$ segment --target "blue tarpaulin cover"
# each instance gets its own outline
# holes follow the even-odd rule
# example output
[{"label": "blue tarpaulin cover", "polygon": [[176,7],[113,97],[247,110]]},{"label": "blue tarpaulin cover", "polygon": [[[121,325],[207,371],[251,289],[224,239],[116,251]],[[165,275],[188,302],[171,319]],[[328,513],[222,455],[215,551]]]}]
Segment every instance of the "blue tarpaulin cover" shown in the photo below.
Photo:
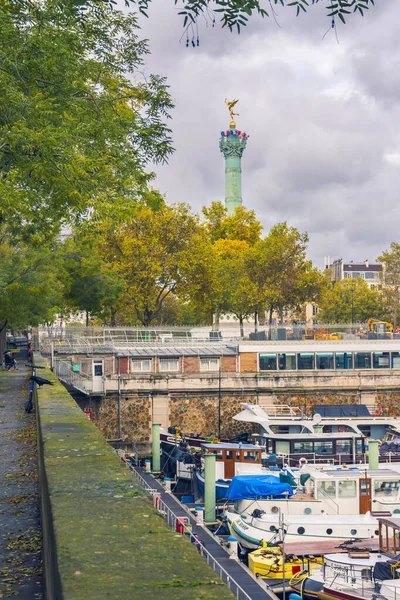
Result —
[{"label": "blue tarpaulin cover", "polygon": [[228,500],[237,500],[263,497],[267,496],[280,497],[289,497],[293,495],[293,489],[289,484],[280,482],[278,477],[271,475],[241,475],[237,476],[234,476],[230,484],[228,495]]}]

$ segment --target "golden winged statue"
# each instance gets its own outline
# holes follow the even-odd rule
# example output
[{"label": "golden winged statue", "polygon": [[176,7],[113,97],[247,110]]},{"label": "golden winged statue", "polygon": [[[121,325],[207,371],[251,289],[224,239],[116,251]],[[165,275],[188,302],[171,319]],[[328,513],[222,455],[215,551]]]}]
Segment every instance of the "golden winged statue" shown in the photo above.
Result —
[{"label": "golden winged statue", "polygon": [[235,126],[234,116],[239,116],[239,113],[235,113],[233,110],[238,101],[238,99],[236,99],[229,101],[225,98],[225,103],[228,107],[233,126]]}]

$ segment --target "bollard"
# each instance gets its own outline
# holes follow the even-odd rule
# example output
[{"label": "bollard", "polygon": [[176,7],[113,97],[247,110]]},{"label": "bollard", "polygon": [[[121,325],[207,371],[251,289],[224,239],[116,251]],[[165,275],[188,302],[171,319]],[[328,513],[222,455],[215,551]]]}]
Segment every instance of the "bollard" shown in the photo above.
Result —
[{"label": "bollard", "polygon": [[190,536],[190,540],[192,544],[193,543],[198,550],[200,550],[200,544],[199,537],[197,532],[193,531]]},{"label": "bollard", "polygon": [[204,456],[205,464],[204,472],[205,476],[205,482],[204,499],[205,503],[204,512],[204,520],[206,523],[215,522],[216,504],[216,485],[215,466],[216,456],[213,454],[207,454]]},{"label": "bollard", "polygon": [[171,493],[171,479],[167,477],[165,477],[164,480],[165,486],[165,490],[167,493]]},{"label": "bollard", "polygon": [[229,554],[230,554],[229,558],[232,559],[237,560],[238,558],[238,543],[237,538],[233,536],[229,536],[228,538],[229,546]]},{"label": "bollard", "polygon": [[368,443],[369,457],[369,469],[372,470],[378,470],[379,468],[379,441],[374,439],[374,440],[370,439]]},{"label": "bollard", "polygon": [[154,507],[158,510],[160,509],[161,501],[161,493],[157,492],[154,492],[153,495],[153,503]]},{"label": "bollard", "polygon": [[182,534],[184,534],[185,524],[184,526],[185,520],[185,518],[183,517],[178,517],[176,520],[176,532]]},{"label": "bollard", "polygon": [[195,509],[197,514],[196,519],[196,524],[202,526],[204,523],[204,511],[203,507],[199,506],[196,506]]},{"label": "bollard", "polygon": [[144,462],[145,468],[145,473],[151,473],[151,461],[148,459],[147,458]]}]

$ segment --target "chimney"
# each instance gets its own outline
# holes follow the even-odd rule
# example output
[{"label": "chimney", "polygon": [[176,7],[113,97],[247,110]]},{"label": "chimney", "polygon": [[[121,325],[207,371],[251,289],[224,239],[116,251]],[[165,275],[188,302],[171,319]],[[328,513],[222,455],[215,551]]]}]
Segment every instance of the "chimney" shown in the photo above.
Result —
[{"label": "chimney", "polygon": [[364,262],[366,267],[369,268],[369,262],[367,258]]}]

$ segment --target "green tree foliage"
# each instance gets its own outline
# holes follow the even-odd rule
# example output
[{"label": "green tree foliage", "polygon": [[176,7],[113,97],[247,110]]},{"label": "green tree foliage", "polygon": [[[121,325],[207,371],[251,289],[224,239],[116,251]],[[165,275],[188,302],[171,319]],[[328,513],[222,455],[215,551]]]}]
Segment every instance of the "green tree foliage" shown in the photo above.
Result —
[{"label": "green tree foliage", "polygon": [[147,207],[139,208],[123,223],[117,222],[110,218],[96,223],[93,239],[98,254],[125,283],[125,291],[121,300],[124,305],[123,311],[127,320],[127,311],[131,312],[131,320],[136,320],[147,327],[158,317],[167,299],[171,297],[179,298],[183,302],[191,301],[204,306],[210,302],[213,265],[212,248],[206,234],[197,217],[192,215],[188,206],[181,204],[170,206],[165,205],[160,211],[153,211]]},{"label": "green tree foliage", "polygon": [[165,161],[172,150],[169,130],[166,123],[172,104],[164,78],[151,75],[145,80],[138,74],[148,47],[138,38],[136,17],[113,10],[104,3],[87,3],[83,16],[77,19],[76,2],[61,3],[57,0],[18,2],[4,0],[0,5],[0,38],[2,42],[2,56],[0,73],[0,219],[33,235],[40,229],[48,231],[58,228],[60,221],[73,220],[101,207],[102,202],[134,202],[146,193],[151,175],[145,172],[147,161]]},{"label": "green tree foliage", "polygon": [[33,326],[46,321],[53,321],[61,299],[61,289],[57,279],[57,262],[54,252],[54,247],[49,246],[33,247],[22,242],[17,243],[4,224],[0,228],[0,352],[4,348],[6,329],[17,330],[22,330],[29,326]]},{"label": "green tree foliage", "polygon": [[205,219],[205,226],[212,244],[220,239],[244,241],[249,245],[253,245],[259,240],[262,229],[262,225],[257,219],[254,210],[247,209],[243,206],[237,207],[233,215],[228,216],[226,208],[221,202],[212,202],[209,207],[203,207],[202,211]]},{"label": "green tree foliage", "polygon": [[358,277],[353,279],[345,279],[339,282],[332,283],[323,289],[319,302],[319,307],[318,318],[320,322],[327,323],[348,323],[365,322],[370,318],[384,318],[384,309],[382,303],[381,295],[378,290],[370,289],[367,283],[362,278]]},{"label": "green tree foliage", "polygon": [[282,315],[284,310],[291,309],[298,309],[305,301],[315,301],[318,297],[325,280],[319,270],[313,267],[311,261],[307,260],[306,254],[308,243],[308,234],[299,232],[295,227],[290,227],[285,223],[281,223],[272,227],[268,235],[249,249],[246,259],[246,266],[251,275],[251,279],[257,288],[258,304],[263,305],[269,312],[271,317],[273,310],[278,310]]},{"label": "green tree foliage", "polygon": [[398,323],[398,312],[400,300],[400,243],[392,242],[390,246],[390,250],[385,251],[376,259],[384,264],[384,284],[382,292],[383,298],[394,326],[394,330],[396,331]]},{"label": "green tree foliage", "polygon": [[63,261],[61,276],[65,283],[64,302],[64,312],[84,311],[86,315],[86,325],[89,325],[89,315],[95,316],[102,320],[107,322],[112,326],[116,326],[116,317],[118,306],[124,287],[124,282],[119,278],[115,274],[99,256],[90,240],[77,237],[67,239],[63,247]]}]

